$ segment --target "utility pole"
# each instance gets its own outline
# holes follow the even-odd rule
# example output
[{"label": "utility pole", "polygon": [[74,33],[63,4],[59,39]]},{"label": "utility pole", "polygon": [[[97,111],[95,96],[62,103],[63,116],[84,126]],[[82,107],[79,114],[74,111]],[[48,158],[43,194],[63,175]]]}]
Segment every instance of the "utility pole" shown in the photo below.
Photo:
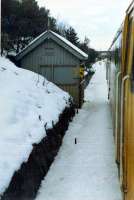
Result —
[{"label": "utility pole", "polygon": [[50,30],[50,18],[48,17],[47,29]]}]

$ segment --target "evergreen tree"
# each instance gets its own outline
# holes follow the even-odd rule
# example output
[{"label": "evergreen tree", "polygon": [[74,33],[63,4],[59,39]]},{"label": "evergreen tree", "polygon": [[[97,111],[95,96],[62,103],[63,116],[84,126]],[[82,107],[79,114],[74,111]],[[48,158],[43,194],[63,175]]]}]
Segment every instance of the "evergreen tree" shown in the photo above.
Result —
[{"label": "evergreen tree", "polygon": [[89,51],[89,47],[90,39],[89,38],[85,36],[84,42],[80,43],[79,46],[84,52],[88,53]]},{"label": "evergreen tree", "polygon": [[66,30],[65,31],[65,35],[68,40],[75,45],[78,45],[79,43],[79,39],[76,32],[74,28],[70,27]]},{"label": "evergreen tree", "polygon": [[93,49],[89,48],[89,44],[90,40],[86,37],[85,36],[84,42],[80,43],[78,38],[77,33],[73,27],[68,27],[65,23],[60,23],[57,27],[57,22],[55,18],[50,16],[50,11],[44,7],[39,8],[38,4],[37,4],[36,0],[20,0],[22,1],[14,0],[1,0],[1,16],[2,38],[1,36],[2,51],[2,53],[4,48],[7,51],[14,50],[18,52],[27,45],[30,41],[43,32],[48,29],[48,19],[49,17],[50,26],[49,28],[65,37],[71,42],[75,45],[77,46],[87,53],[89,56],[88,55],[87,65],[94,62],[97,55],[96,51]]},{"label": "evergreen tree", "polygon": [[89,48],[88,56],[88,60],[86,61],[90,64],[93,64],[98,56],[98,52],[91,48]]},{"label": "evergreen tree", "polygon": [[[8,49],[12,48],[13,44],[12,40],[14,40],[16,39],[17,31],[17,17],[16,17],[19,11],[19,2],[15,0],[2,0],[1,3],[1,8],[2,6],[1,13],[1,27],[2,33],[1,37],[2,47],[2,52],[4,48],[7,50],[7,46],[10,48]],[[6,39],[7,40],[8,38],[8,41],[5,42],[5,37]],[[6,48],[5,46],[6,43]]]},{"label": "evergreen tree", "polygon": [[[50,21],[50,28],[55,31],[57,27],[55,18],[49,16],[49,10],[48,10],[44,7],[39,8],[38,3],[34,0],[23,0],[19,1],[15,0],[2,0],[1,4],[2,6],[2,44],[3,48],[7,50],[7,45],[6,45],[6,49],[5,46],[4,48],[5,44],[12,44],[10,46],[8,45],[10,51],[13,47],[15,49],[16,53],[21,49],[25,47],[30,41],[43,32],[48,28],[48,17]],[[5,42],[5,38],[8,38],[8,42]]]},{"label": "evergreen tree", "polygon": [[84,51],[84,52],[88,54],[88,59],[87,59],[85,64],[86,64],[87,67],[90,67],[95,61],[98,55],[97,51],[93,50],[95,49],[90,48],[90,44],[89,46],[90,42],[90,39],[89,38],[85,36],[84,42],[80,43],[79,48],[80,46],[80,49]]}]

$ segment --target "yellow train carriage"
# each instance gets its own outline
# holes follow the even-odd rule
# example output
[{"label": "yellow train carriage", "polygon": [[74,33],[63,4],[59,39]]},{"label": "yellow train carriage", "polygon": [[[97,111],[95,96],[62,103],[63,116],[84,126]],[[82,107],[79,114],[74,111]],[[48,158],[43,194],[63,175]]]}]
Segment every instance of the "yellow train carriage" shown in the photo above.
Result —
[{"label": "yellow train carriage", "polygon": [[114,128],[114,132],[116,148],[116,160],[118,164],[119,170],[119,176],[124,200],[134,200],[134,1],[133,1],[126,12],[126,16],[123,24],[119,30],[109,50],[110,54],[109,59],[107,65],[107,75],[109,90],[109,97],[112,110],[113,122]]}]

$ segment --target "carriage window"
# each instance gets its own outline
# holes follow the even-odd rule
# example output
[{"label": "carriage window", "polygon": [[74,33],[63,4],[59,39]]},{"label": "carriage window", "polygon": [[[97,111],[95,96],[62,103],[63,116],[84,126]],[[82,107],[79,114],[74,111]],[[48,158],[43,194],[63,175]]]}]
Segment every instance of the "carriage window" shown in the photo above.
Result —
[{"label": "carriage window", "polygon": [[125,58],[126,56],[125,61],[125,66],[124,73],[127,74],[128,74],[129,69],[130,67],[130,63],[129,65],[130,61],[130,54],[132,53],[131,50],[131,40],[132,26],[132,19],[129,19],[128,30],[126,44],[126,53]]},{"label": "carriage window", "polygon": [[120,48],[116,47],[115,52],[115,65],[118,65],[119,61],[119,49]]},{"label": "carriage window", "polygon": [[[131,70],[131,78],[132,76],[131,83],[131,88],[133,93],[134,91],[134,44],[132,48],[131,47],[131,41],[132,27],[132,20],[131,18],[129,25],[129,35],[128,44],[128,48],[129,54],[132,54],[133,56]],[[133,52],[132,50],[133,48]]]},{"label": "carriage window", "polygon": [[134,46],[133,48],[133,55],[132,68],[132,79],[134,82]]},{"label": "carriage window", "polygon": [[133,55],[132,68],[132,80],[131,84],[132,92],[134,92],[134,46],[133,48]]}]

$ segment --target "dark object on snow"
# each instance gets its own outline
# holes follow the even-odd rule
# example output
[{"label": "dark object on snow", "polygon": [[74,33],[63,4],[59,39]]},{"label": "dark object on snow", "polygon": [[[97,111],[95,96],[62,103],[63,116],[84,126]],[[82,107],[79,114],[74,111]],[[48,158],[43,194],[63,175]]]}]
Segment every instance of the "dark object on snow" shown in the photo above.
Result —
[{"label": "dark object on snow", "polygon": [[77,138],[75,138],[75,144],[77,144]]},{"label": "dark object on snow", "polygon": [[41,122],[41,115],[39,115],[39,119]]},{"label": "dark object on snow", "polygon": [[47,124],[46,122],[44,126],[45,130],[46,132],[47,130]]}]

